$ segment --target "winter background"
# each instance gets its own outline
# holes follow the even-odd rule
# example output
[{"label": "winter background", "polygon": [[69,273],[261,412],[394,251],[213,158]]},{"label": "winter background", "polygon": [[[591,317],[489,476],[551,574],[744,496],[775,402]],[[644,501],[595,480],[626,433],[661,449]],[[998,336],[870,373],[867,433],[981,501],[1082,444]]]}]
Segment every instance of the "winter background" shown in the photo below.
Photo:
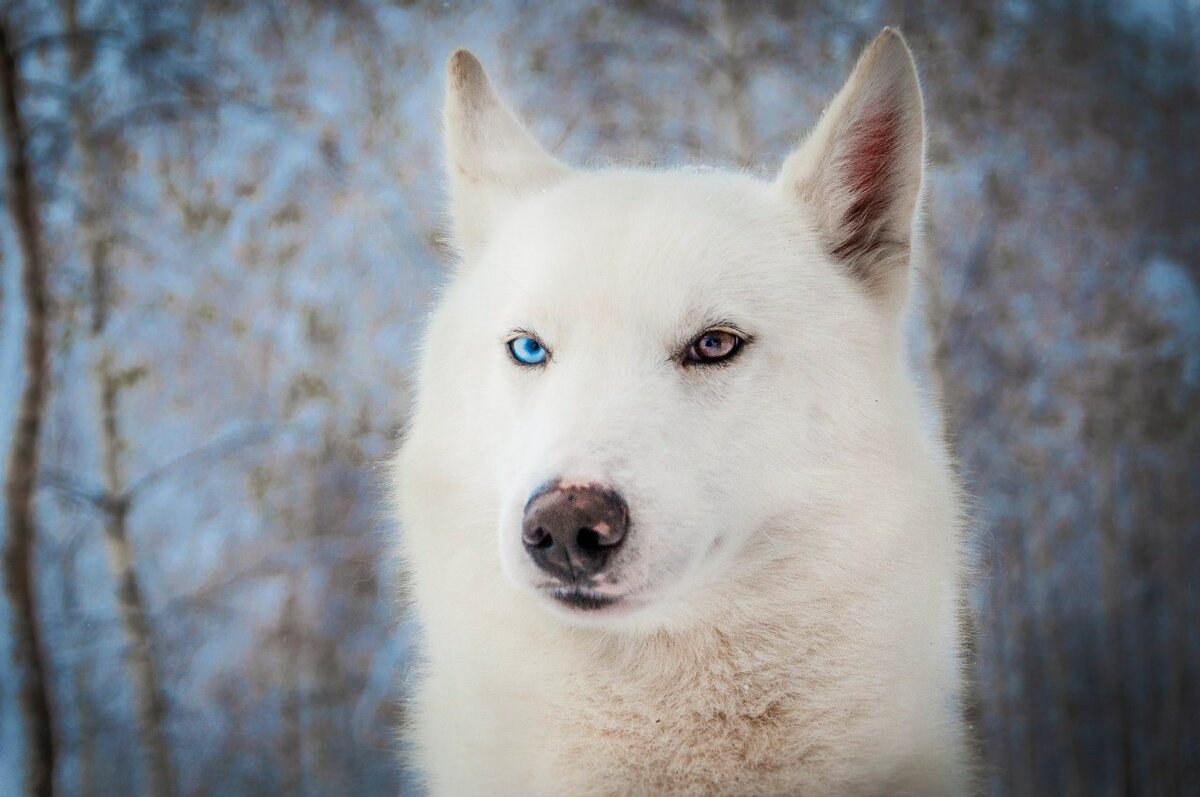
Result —
[{"label": "winter background", "polygon": [[[58,795],[391,795],[412,790],[392,755],[413,628],[405,619],[404,581],[390,558],[380,466],[405,420],[419,330],[446,270],[438,126],[444,60],[455,46],[471,46],[547,146],[573,163],[714,163],[769,174],[845,78],[859,50],[886,23],[903,28],[920,64],[929,113],[928,253],[913,337],[974,501],[975,686],[971,703],[988,795],[1179,795],[1200,793],[1200,158],[1200,4],[1196,0],[810,1],[750,3],[635,0],[613,3],[157,0],[1,0],[6,75],[0,237],[0,451],[12,486],[19,401],[31,378],[22,353],[36,322],[21,286],[33,239],[48,295],[48,367],[30,528],[14,532],[12,492],[6,493],[4,597],[0,618],[0,795],[21,795],[53,751],[52,786]],[[31,699],[27,634],[35,631],[45,704]]]}]

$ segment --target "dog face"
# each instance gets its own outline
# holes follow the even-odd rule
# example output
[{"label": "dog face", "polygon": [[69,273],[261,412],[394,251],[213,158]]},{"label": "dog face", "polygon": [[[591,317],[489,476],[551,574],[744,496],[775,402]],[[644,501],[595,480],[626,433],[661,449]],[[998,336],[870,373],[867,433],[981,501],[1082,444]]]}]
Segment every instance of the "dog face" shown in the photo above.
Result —
[{"label": "dog face", "polygon": [[[770,463],[797,462],[788,445],[803,437],[804,418],[763,409],[810,401],[805,348],[819,341],[833,316],[804,297],[839,295],[855,288],[823,264],[810,235],[786,217],[766,186],[717,174],[612,174],[578,177],[528,202],[512,215],[477,265],[484,294],[493,297],[495,325],[488,331],[496,356],[489,395],[503,402],[503,437],[496,440],[502,504],[497,527],[500,562],[511,581],[543,591],[557,607],[576,615],[617,615],[660,604],[698,581],[705,564],[715,565],[769,519],[762,515],[789,470]],[[597,507],[584,506],[591,494],[608,495]],[[597,523],[611,527],[595,538],[588,533]]]},{"label": "dog face", "polygon": [[487,547],[508,580],[572,623],[656,628],[723,579],[749,577],[774,534],[820,503],[822,477],[864,413],[874,413],[901,359],[896,317],[904,299],[913,214],[920,188],[923,141],[921,99],[911,58],[899,35],[888,31],[871,46],[817,128],[785,164],[774,183],[719,172],[572,171],[545,153],[495,96],[479,63],[463,50],[450,59],[446,127],[455,241],[463,260],[440,313],[457,321],[429,351],[449,352],[450,362],[426,363],[426,372],[455,369],[458,433],[471,443],[459,447],[462,470],[476,475],[496,537]]}]

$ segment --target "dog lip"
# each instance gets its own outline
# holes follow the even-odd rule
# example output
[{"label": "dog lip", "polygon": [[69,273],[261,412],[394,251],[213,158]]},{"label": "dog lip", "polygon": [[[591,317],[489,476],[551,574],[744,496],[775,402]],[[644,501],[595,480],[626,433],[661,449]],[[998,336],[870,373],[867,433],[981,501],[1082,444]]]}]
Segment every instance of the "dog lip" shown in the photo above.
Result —
[{"label": "dog lip", "polygon": [[554,585],[547,590],[549,596],[559,603],[581,611],[596,611],[614,606],[622,600],[622,596],[606,594],[576,586]]}]

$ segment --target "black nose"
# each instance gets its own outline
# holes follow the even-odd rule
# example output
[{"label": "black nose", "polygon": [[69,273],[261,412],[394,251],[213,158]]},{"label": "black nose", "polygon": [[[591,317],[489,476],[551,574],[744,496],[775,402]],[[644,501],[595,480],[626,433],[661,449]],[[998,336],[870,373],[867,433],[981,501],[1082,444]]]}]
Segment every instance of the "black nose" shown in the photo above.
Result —
[{"label": "black nose", "polygon": [[603,570],[626,536],[628,525],[627,507],[620,495],[611,490],[591,485],[565,485],[554,483],[534,494],[526,506],[523,525],[523,541],[528,554],[541,569],[568,584],[586,580]]}]

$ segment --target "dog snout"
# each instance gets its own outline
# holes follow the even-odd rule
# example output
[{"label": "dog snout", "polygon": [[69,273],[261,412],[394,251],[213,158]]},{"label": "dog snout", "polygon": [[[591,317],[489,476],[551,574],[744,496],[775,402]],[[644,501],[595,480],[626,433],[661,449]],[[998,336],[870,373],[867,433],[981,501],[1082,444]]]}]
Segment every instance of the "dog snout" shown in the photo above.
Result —
[{"label": "dog snout", "polygon": [[627,536],[629,522],[627,504],[616,491],[597,485],[583,485],[555,482],[534,493],[525,507],[523,523],[523,543],[528,554],[543,571],[567,584],[585,581],[600,573],[607,566]]}]

